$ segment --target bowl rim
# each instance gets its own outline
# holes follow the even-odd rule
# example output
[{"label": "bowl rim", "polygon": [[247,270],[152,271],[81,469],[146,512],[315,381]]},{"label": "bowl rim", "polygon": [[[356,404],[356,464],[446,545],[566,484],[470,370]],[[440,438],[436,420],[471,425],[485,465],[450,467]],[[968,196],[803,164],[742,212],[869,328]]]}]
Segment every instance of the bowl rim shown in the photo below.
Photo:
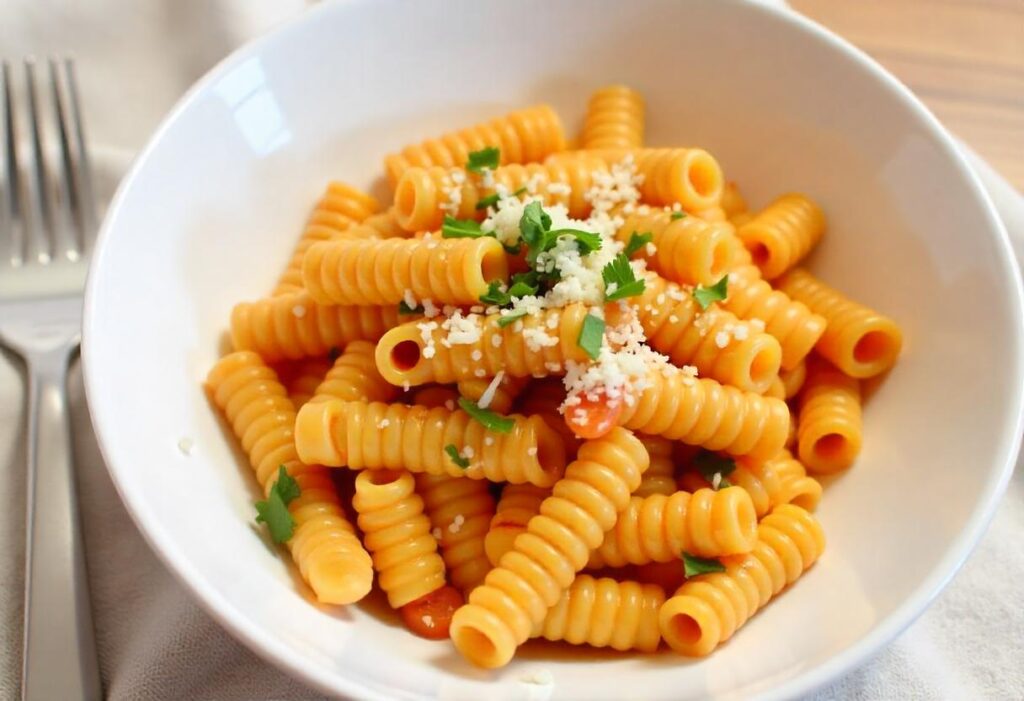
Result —
[{"label": "bowl rim", "polygon": [[[141,498],[126,471],[115,467],[106,442],[111,439],[110,424],[91,400],[101,379],[94,376],[92,356],[99,353],[89,332],[96,314],[97,274],[107,251],[107,242],[130,188],[167,131],[200,95],[240,64],[328,12],[343,12],[341,8],[366,4],[370,0],[335,0],[310,8],[241,45],[212,67],[178,99],[133,161],[109,205],[98,234],[86,284],[83,314],[81,355],[86,396],[100,451],[117,493],[142,536],[161,561],[211,617],[257,655],[298,680],[331,695],[341,693],[383,701],[390,697],[378,690],[319,668],[253,623],[207,583],[201,571],[193,567],[161,525],[140,508]],[[805,695],[859,666],[910,626],[929,606],[957,574],[986,531],[1012,475],[1021,446],[1020,437],[1024,430],[1024,360],[1016,361],[1016,410],[1003,419],[1008,429],[997,449],[1003,463],[994,479],[990,479],[960,534],[949,545],[945,555],[903,602],[846,649],[768,689],[757,692],[751,697],[768,701]],[[830,30],[785,5],[763,0],[726,0],[749,11],[769,14],[857,63],[887,93],[908,108],[923,129],[931,133],[951,164],[965,180],[967,189],[981,205],[997,247],[1001,248],[1003,272],[1014,291],[1009,304],[1017,313],[1011,341],[1020,346],[1024,328],[1024,289],[1007,231],[988,194],[949,132],[911,90],[863,51]]]}]

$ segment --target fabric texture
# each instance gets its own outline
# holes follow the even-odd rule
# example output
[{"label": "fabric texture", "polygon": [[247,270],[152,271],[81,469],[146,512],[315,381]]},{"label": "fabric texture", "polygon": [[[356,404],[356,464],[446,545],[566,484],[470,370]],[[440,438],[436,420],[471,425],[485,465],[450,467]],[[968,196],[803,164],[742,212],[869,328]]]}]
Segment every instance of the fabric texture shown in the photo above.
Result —
[{"label": "fabric texture", "polygon": [[[205,614],[145,544],[115,492],[94,440],[76,361],[70,380],[73,431],[96,632],[104,688],[109,699],[155,701],[185,699],[316,699],[324,696],[287,676],[242,646]],[[0,6],[0,42],[8,58],[24,55],[71,54],[77,58],[90,140],[127,155],[139,149],[162,116],[195,79],[237,45],[305,7],[301,0],[97,0],[84,4],[52,0],[12,0]],[[816,701],[828,699],[1019,699],[1024,697],[1024,620],[1020,584],[1024,579],[1024,476],[1018,468],[987,534],[955,579],[918,621],[865,665],[808,697]],[[19,691],[24,542],[25,389],[22,364],[17,357],[3,350],[0,354],[0,564],[0,699],[16,699]],[[1024,243],[1024,198],[999,182],[990,189],[1019,227],[1010,233]],[[104,191],[110,192],[118,165],[109,165]]]}]

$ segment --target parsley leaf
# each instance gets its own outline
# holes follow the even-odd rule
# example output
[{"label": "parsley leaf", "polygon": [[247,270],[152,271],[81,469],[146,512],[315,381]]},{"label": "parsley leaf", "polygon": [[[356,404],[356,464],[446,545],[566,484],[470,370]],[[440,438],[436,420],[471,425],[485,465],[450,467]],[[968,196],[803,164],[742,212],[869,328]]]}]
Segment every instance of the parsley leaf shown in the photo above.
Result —
[{"label": "parsley leaf", "polygon": [[500,160],[500,149],[496,147],[489,147],[469,153],[466,166],[466,170],[476,173],[481,173],[485,168],[492,169],[498,167]]},{"label": "parsley leaf", "polygon": [[623,254],[619,254],[616,258],[605,266],[602,271],[602,275],[606,288],[614,283],[616,286],[613,292],[605,294],[606,301],[613,301],[641,294],[645,288],[645,280],[637,280],[627,257]]},{"label": "parsley leaf", "polygon": [[631,258],[634,254],[653,240],[653,234],[650,232],[638,233],[634,231],[631,235],[629,240],[624,249],[623,253],[627,258]]},{"label": "parsley leaf", "polygon": [[712,452],[703,449],[693,460],[694,466],[706,481],[714,483],[714,474],[720,475],[719,488],[731,486],[731,484],[724,478],[733,472],[736,468],[735,460],[728,458],[722,457]]},{"label": "parsley leaf", "polygon": [[496,205],[500,198],[498,193],[495,193],[479,199],[475,205],[475,210],[484,210],[491,206]]},{"label": "parsley leaf", "polygon": [[507,315],[503,315],[498,319],[497,324],[501,329],[523,318],[527,315],[527,311],[525,309],[521,309]]},{"label": "parsley leaf", "polygon": [[521,235],[523,240],[531,250],[543,243],[544,233],[550,229],[551,220],[538,201],[533,201],[525,206],[519,225]]},{"label": "parsley leaf", "polygon": [[597,359],[602,346],[605,328],[606,326],[605,321],[589,313],[585,317],[577,341],[577,345],[586,352],[591,359]]},{"label": "parsley leaf", "polygon": [[700,558],[683,552],[682,557],[684,564],[684,574],[687,579],[703,574],[725,572],[725,568],[719,560],[712,558]]},{"label": "parsley leaf", "polygon": [[442,228],[442,238],[477,238],[489,235],[481,230],[481,224],[473,220],[459,220],[447,215],[444,218]]},{"label": "parsley leaf", "polygon": [[509,304],[510,300],[509,293],[501,290],[503,283],[499,280],[494,280],[489,283],[488,290],[479,297],[479,301],[485,304],[491,305],[502,306]]},{"label": "parsley leaf", "polygon": [[693,291],[693,296],[704,311],[714,302],[726,300],[728,293],[728,273],[714,285],[710,287],[705,287],[699,284]]},{"label": "parsley leaf", "polygon": [[423,306],[410,307],[403,299],[398,305],[398,312],[400,315],[419,314],[425,313]]},{"label": "parsley leaf", "polygon": [[575,238],[581,255],[586,255],[601,248],[602,244],[599,234],[575,229],[560,229],[545,233],[544,250],[548,250],[554,246],[558,238],[565,236],[570,236]]},{"label": "parsley leaf", "polygon": [[678,220],[683,218],[687,216],[685,212],[677,211],[671,213],[670,220],[673,221]]},{"label": "parsley leaf", "polygon": [[507,433],[511,432],[515,425],[515,420],[501,415],[489,410],[480,408],[476,403],[464,398],[459,398],[458,403],[461,408],[475,420],[483,425],[486,429],[501,433]]},{"label": "parsley leaf", "polygon": [[287,505],[301,494],[301,490],[297,482],[288,474],[284,465],[280,465],[277,479],[271,488],[266,500],[257,501],[255,505],[257,512],[256,522],[261,523],[266,523],[274,542],[281,543],[288,541],[294,533],[295,522],[288,510]]},{"label": "parsley leaf", "polygon": [[456,447],[452,444],[448,444],[443,448],[456,466],[462,469],[467,469],[470,464],[469,460],[461,455]]}]

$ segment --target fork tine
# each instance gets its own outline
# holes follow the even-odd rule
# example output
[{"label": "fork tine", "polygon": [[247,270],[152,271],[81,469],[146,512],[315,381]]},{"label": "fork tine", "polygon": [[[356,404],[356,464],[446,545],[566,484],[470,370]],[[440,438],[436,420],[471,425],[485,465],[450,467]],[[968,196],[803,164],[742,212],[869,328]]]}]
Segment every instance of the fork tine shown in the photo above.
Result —
[{"label": "fork tine", "polygon": [[36,76],[36,64],[34,59],[26,59],[23,65],[26,85],[27,118],[31,142],[26,157],[30,177],[26,179],[22,194],[25,207],[22,219],[26,227],[28,259],[48,263],[52,257],[53,246],[49,236],[52,231],[53,215],[51,205],[53,199],[50,192],[44,157],[43,138],[41,132],[42,120],[40,112]]},{"label": "fork tine", "polygon": [[72,160],[75,166],[72,171],[76,184],[75,190],[77,198],[76,210],[78,214],[84,250],[90,250],[98,231],[98,224],[91,166],[79,98],[74,62],[69,58],[62,60],[63,72],[67,90],[67,113],[70,117],[69,140],[69,150],[73,155]]},{"label": "fork tine", "polygon": [[11,73],[9,64],[4,60],[0,65],[0,253],[4,262],[13,266],[20,265],[24,255],[22,231],[20,226],[15,225],[19,211],[18,194],[20,190],[18,169],[14,151],[16,141],[13,120]]},{"label": "fork tine", "polygon": [[48,62],[48,73],[55,131],[60,146],[59,165],[54,174],[56,182],[56,197],[53,202],[53,218],[51,230],[56,253],[63,253],[68,259],[73,261],[78,259],[82,250],[81,241],[82,236],[80,224],[75,215],[78,210],[79,191],[75,170],[75,163],[70,143],[72,127],[68,122],[65,96],[61,86],[60,73],[57,62],[51,58]]}]

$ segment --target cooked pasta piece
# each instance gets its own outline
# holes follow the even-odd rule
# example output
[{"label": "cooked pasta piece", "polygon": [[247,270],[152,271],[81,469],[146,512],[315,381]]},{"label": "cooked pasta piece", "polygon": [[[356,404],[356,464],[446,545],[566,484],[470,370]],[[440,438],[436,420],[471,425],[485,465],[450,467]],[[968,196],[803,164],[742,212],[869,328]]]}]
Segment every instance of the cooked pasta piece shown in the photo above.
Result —
[{"label": "cooked pasta piece", "polygon": [[433,534],[438,543],[452,584],[466,594],[480,584],[491,567],[484,549],[484,541],[491,520],[495,513],[495,503],[486,481],[443,475],[416,474],[417,491],[425,505],[425,511],[430,520]]},{"label": "cooked pasta piece", "polygon": [[356,477],[353,506],[358,514],[357,522],[364,535],[364,541],[378,573],[378,583],[387,596],[391,608],[398,609],[445,586],[446,580],[445,564],[437,551],[437,543],[431,535],[430,520],[423,514],[423,500],[414,492],[415,484],[412,474],[399,470],[365,470]]},{"label": "cooked pasta piece", "polygon": [[508,484],[503,489],[485,539],[485,548],[488,559],[492,565],[496,566],[504,554],[510,549],[517,536],[526,530],[526,526],[530,519],[539,513],[540,505],[544,499],[551,495],[551,489],[530,484]]},{"label": "cooked pasta piece", "polygon": [[807,475],[805,467],[793,457],[789,450],[783,450],[777,456],[766,463],[776,474],[781,484],[781,491],[777,503],[791,503],[810,511],[815,511],[822,495],[822,485],[815,479]]},{"label": "cooked pasta piece", "polygon": [[542,503],[540,515],[532,519],[499,564],[470,595],[468,603],[457,611],[453,619],[450,634],[457,649],[470,661],[482,667],[494,668],[507,664],[517,647],[528,639],[585,565],[590,551],[599,545],[605,533],[613,527],[618,513],[628,506],[628,494],[637,487],[649,462],[643,444],[628,431],[617,427],[606,437],[584,443],[577,459],[566,469],[565,477],[555,485],[551,496]]},{"label": "cooked pasta piece", "polygon": [[824,532],[813,516],[796,506],[788,504],[778,507],[759,524],[757,543],[750,554],[725,558],[726,572],[700,575],[690,579],[661,607],[659,623],[663,638],[676,652],[688,656],[704,656],[726,641],[755,613],[786,587],[791,584],[819,558],[825,546]]},{"label": "cooked pasta piece", "polygon": [[633,234],[647,232],[652,234],[653,254],[648,254],[642,247],[636,256],[646,261],[661,276],[676,283],[688,285],[714,285],[728,272],[733,262],[733,248],[736,244],[735,234],[727,224],[709,222],[693,216],[675,216],[679,214],[659,209],[650,209],[645,214],[635,213],[627,217],[617,231],[616,238],[626,244]]},{"label": "cooked pasta piece", "polygon": [[682,551],[705,558],[749,552],[753,546],[756,536],[757,517],[749,493],[738,487],[729,487],[720,490],[702,489],[692,492],[678,491],[669,496],[659,494],[644,498],[634,496],[595,552],[591,555],[588,566],[594,568],[605,566],[620,567],[627,564],[644,564],[654,561],[666,562],[678,560]]},{"label": "cooked pasta piece", "polygon": [[542,160],[550,154],[564,149],[566,145],[563,126],[558,115],[550,106],[542,104],[515,111],[501,117],[407,147],[397,154],[389,155],[384,161],[390,183],[394,186],[404,171],[413,166],[427,167],[431,166],[462,167],[467,163],[469,153],[489,147],[500,148],[501,163],[528,163]]},{"label": "cooked pasta piece", "polygon": [[732,181],[729,181],[724,184],[721,198],[720,205],[727,219],[731,221],[737,216],[748,212],[748,206],[736,183]]},{"label": "cooked pasta piece", "polygon": [[732,268],[729,274],[728,297],[722,304],[725,309],[746,320],[759,320],[765,324],[765,331],[780,341],[782,353],[781,368],[789,370],[797,366],[815,346],[826,331],[826,321],[824,317],[811,311],[806,305],[789,297],[783,292],[773,289],[769,283],[761,279],[759,270],[751,264]]},{"label": "cooked pasta piece", "polygon": [[295,411],[284,389],[273,372],[254,352],[236,352],[221,358],[208,375],[206,386],[215,405],[222,410],[250,460],[263,491],[269,495],[280,465],[300,486],[301,494],[287,505],[295,524],[293,535],[287,544],[302,576],[321,602],[332,604],[354,603],[370,592],[373,575],[370,559],[346,518],[328,470],[319,465],[303,464],[297,456],[293,438]]},{"label": "cooked pasta piece", "polygon": [[[734,469],[722,478],[730,484],[741,488],[749,494],[757,518],[761,518],[779,504],[789,502],[783,479],[775,472],[773,460],[764,461],[747,458],[736,458]],[[696,468],[685,471],[678,480],[679,489],[695,492],[713,486]]]},{"label": "cooked pasta piece", "polygon": [[576,645],[585,644],[595,647],[610,647],[619,651],[632,650],[655,652],[660,644],[661,636],[658,620],[660,609],[665,600],[665,591],[657,585],[628,581],[620,582],[610,578],[597,579],[587,574],[579,574],[549,612],[531,637],[543,637],[551,641],[563,641]]},{"label": "cooked pasta piece", "polygon": [[789,410],[784,402],[720,384],[710,379],[695,379],[682,373],[654,371],[648,374],[645,387],[638,395],[634,403],[626,405],[619,419],[621,425],[634,430],[736,455],[748,455],[764,458],[776,455],[783,446],[789,429]]},{"label": "cooked pasta piece", "polygon": [[529,416],[536,415],[542,418],[546,424],[561,435],[571,458],[575,454],[581,441],[566,423],[559,409],[566,398],[566,391],[560,378],[544,378],[531,381],[527,388],[521,394],[518,400],[517,412]]},{"label": "cooked pasta piece", "polygon": [[738,235],[751,254],[754,263],[768,280],[776,278],[797,265],[821,239],[825,228],[825,216],[816,203],[803,194],[791,193],[780,197],[738,229]]},{"label": "cooked pasta piece", "polygon": [[428,385],[414,391],[411,396],[411,404],[422,406],[429,408],[442,407],[452,410],[457,409],[457,402],[461,395],[455,386],[449,385]]},{"label": "cooked pasta piece", "polygon": [[[411,472],[456,476],[550,486],[561,477],[565,467],[565,449],[559,437],[541,419],[512,415],[513,427],[506,433],[489,430],[461,410],[453,411],[443,408],[332,400],[304,406],[295,422],[295,440],[299,454],[308,460],[335,467],[344,466],[353,469],[405,469]],[[470,465],[461,468],[445,449],[451,445]]]},{"label": "cooked pasta piece", "polygon": [[636,91],[626,85],[609,85],[596,90],[590,98],[581,136],[581,147],[585,149],[630,149],[642,147],[644,141],[645,109],[643,97]]},{"label": "cooked pasta piece", "polygon": [[395,205],[397,222],[408,231],[436,230],[441,227],[446,214],[459,219],[483,220],[487,215],[487,207],[478,207],[479,202],[500,192],[515,193],[525,188],[528,194],[537,196],[546,205],[564,204],[570,217],[586,217],[594,206],[586,196],[597,178],[608,176],[610,165],[598,157],[578,157],[539,164],[501,166],[490,173],[486,181],[459,168],[410,168],[402,175],[396,187]]},{"label": "cooked pasta piece", "polygon": [[773,379],[772,383],[767,390],[763,392],[764,396],[785,400],[785,387],[782,381],[779,377]]},{"label": "cooked pasta piece", "polygon": [[374,345],[367,341],[354,341],[348,344],[330,368],[321,378],[310,401],[319,402],[335,399],[346,401],[362,400],[366,401],[389,402],[396,400],[399,393],[398,389],[384,380],[377,370],[374,357]]},{"label": "cooked pasta piece", "polygon": [[281,383],[284,385],[296,411],[304,404],[311,399],[316,392],[316,388],[324,378],[331,366],[330,361],[324,357],[313,357],[294,361],[287,361],[276,366],[275,370]]},{"label": "cooked pasta piece", "polygon": [[449,383],[495,376],[499,370],[513,377],[543,376],[563,373],[565,360],[584,362],[589,358],[578,343],[581,328],[588,311],[582,303],[565,307],[546,310],[535,316],[529,316],[503,327],[498,324],[502,316],[495,314],[484,317],[473,315],[463,318],[457,343],[450,339],[451,329],[429,320],[403,324],[384,334],[377,346],[376,355],[378,369],[386,380],[397,385],[422,385],[430,382]]},{"label": "cooked pasta piece", "polygon": [[800,407],[797,431],[798,453],[801,463],[814,473],[830,473],[840,471],[850,467],[860,451],[862,442],[861,394],[859,381],[846,375],[827,363],[817,360],[808,364],[807,377],[799,397]]},{"label": "cooked pasta piece", "polygon": [[505,280],[509,274],[506,255],[500,243],[490,236],[471,239],[445,239],[434,241],[400,239],[339,241],[316,243],[307,250],[303,263],[303,281],[306,289],[314,301],[324,304],[365,305],[395,305],[411,296],[418,300],[428,299],[443,304],[476,304],[491,280]]},{"label": "cooked pasta piece", "polygon": [[[690,293],[652,273],[647,273],[645,288],[636,305],[636,311],[650,347],[666,355],[678,366],[693,365],[701,375],[741,389],[760,393],[766,390],[777,376],[781,362],[781,346],[775,338],[740,321],[730,312],[713,307],[703,311]],[[618,318],[618,308],[610,306],[609,319]]]},{"label": "cooked pasta piece", "polygon": [[780,380],[782,381],[784,390],[784,398],[788,400],[796,396],[803,386],[807,376],[807,366],[806,361],[802,361],[790,369],[780,371]]},{"label": "cooked pasta piece", "polygon": [[370,307],[318,305],[305,292],[269,298],[251,303],[240,303],[233,308],[231,316],[231,337],[234,350],[252,350],[268,362],[325,355],[334,348],[340,348],[355,340],[377,341],[388,329],[398,325],[400,318],[396,307]]},{"label": "cooked pasta piece", "polygon": [[778,288],[792,298],[805,304],[813,311],[826,319],[827,325],[824,333],[814,349],[849,376],[861,379],[875,376],[891,368],[902,349],[902,332],[894,321],[867,307],[854,302],[803,269],[794,269],[778,282]]},{"label": "cooked pasta piece", "polygon": [[656,494],[671,495],[676,491],[675,472],[675,464],[673,458],[673,442],[660,436],[637,435],[644,445],[649,455],[650,463],[648,470],[644,474],[640,485],[634,492],[635,496],[644,497]]},{"label": "cooked pasta piece", "polygon": [[[526,378],[513,377],[506,374],[496,386],[486,407],[500,414],[508,414],[512,409],[513,404],[527,383]],[[463,380],[458,383],[457,387],[459,395],[477,403],[490,386],[493,378]]]}]

